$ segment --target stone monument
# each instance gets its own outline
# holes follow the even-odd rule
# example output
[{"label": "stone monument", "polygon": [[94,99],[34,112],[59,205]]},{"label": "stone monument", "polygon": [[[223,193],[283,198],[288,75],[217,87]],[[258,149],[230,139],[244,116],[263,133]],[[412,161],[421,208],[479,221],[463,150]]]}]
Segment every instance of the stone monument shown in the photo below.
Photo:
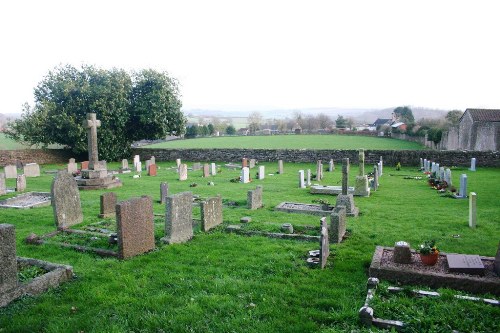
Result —
[{"label": "stone monument", "polygon": [[365,158],[364,149],[360,149],[359,152],[359,173],[356,177],[355,189],[354,194],[356,196],[362,196],[366,197],[370,195],[370,189],[367,175],[365,175],[364,168],[364,164]]},{"label": "stone monument", "polygon": [[352,217],[358,216],[359,212],[359,208],[355,207],[353,195],[348,193],[348,189],[349,167],[349,158],[343,158],[342,163],[342,194],[337,195],[336,207],[341,206],[346,206],[346,215]]}]

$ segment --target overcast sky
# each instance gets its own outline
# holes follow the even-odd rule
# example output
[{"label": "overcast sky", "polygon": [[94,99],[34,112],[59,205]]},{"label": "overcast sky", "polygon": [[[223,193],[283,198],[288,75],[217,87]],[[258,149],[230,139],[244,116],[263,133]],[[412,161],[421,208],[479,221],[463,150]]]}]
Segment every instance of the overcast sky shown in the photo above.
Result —
[{"label": "overcast sky", "polygon": [[468,107],[500,108],[500,1],[421,1],[289,1],[216,1],[131,1],[99,0],[73,1],[8,0],[0,2],[0,31],[1,37],[0,66],[0,113],[19,113],[24,102],[33,103],[33,89],[49,71],[59,64],[89,64],[105,68],[117,67],[129,70],[148,68],[167,71],[180,81],[184,110],[195,108],[250,110],[254,109],[324,107],[363,108],[381,108],[405,105],[464,110]]}]

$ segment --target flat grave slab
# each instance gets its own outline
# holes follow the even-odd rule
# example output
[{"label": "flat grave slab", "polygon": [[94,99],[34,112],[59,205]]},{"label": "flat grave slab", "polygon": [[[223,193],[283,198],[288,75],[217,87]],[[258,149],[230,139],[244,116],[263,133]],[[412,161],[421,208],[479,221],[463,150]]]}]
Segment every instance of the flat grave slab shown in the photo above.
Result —
[{"label": "flat grave slab", "polygon": [[477,255],[450,254],[448,253],[447,258],[449,270],[452,272],[464,273],[471,274],[484,275],[485,268],[482,262],[480,257]]},{"label": "flat grave slab", "polygon": [[[310,188],[310,193],[313,194],[321,194],[338,195],[342,193],[342,186],[330,186],[316,185],[312,185]],[[348,187],[348,194],[354,194],[356,188],[352,187]]]},{"label": "flat grave slab", "polygon": [[25,209],[44,206],[49,206],[51,203],[51,194],[48,192],[28,192],[11,198],[0,201],[0,208],[10,208]]},{"label": "flat grave slab", "polygon": [[320,216],[326,216],[331,214],[334,208],[332,205],[326,211],[323,207],[323,205],[311,204],[299,203],[287,202],[283,202],[274,208],[277,211],[281,211],[289,213],[293,213],[306,214]]},{"label": "flat grave slab", "polygon": [[242,167],[242,165],[241,164],[227,163],[229,164],[225,164],[225,168],[226,167],[230,169],[241,169]]}]

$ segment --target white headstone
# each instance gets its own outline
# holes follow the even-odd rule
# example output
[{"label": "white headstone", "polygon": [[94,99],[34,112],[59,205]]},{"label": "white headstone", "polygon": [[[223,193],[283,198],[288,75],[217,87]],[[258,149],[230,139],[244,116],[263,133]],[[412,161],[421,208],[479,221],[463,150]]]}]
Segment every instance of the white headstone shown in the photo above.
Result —
[{"label": "white headstone", "polygon": [[136,171],[137,172],[141,172],[142,170],[142,163],[143,162],[139,161],[134,164]]},{"label": "white headstone", "polygon": [[179,169],[179,180],[182,181],[187,180],[188,178],[187,168],[187,164],[180,164]]},{"label": "white headstone", "polygon": [[384,175],[383,174],[383,159],[381,155],[380,158],[380,162],[379,169],[380,167],[379,173],[380,171],[380,176]]},{"label": "white headstone", "polygon": [[215,175],[217,174],[217,170],[216,165],[215,163],[211,163],[211,175]]},{"label": "white headstone", "polygon": [[181,164],[181,159],[176,159],[176,164],[178,169],[179,168]]},{"label": "white headstone", "polygon": [[470,192],[469,197],[469,227],[474,228],[476,227],[477,218],[476,209],[476,193],[474,192]]},{"label": "white headstone", "polygon": [[250,182],[249,173],[249,168],[247,167],[243,167],[241,171],[241,177],[240,179],[241,183],[248,183]]},{"label": "white headstone", "polygon": [[299,178],[299,188],[305,188],[306,186],[305,187],[304,176],[304,170],[299,170],[298,174]]},{"label": "white headstone", "polygon": [[471,166],[469,170],[472,171],[476,171],[476,158],[472,158],[471,161]]},{"label": "white headstone", "polygon": [[334,163],[332,158],[329,162],[329,172],[333,172],[334,170]]},{"label": "white headstone", "polygon": [[259,170],[258,175],[259,173],[258,179],[261,180],[265,178],[265,166],[261,166],[263,165],[259,166]]},{"label": "white headstone", "polygon": [[311,186],[311,171],[312,170],[308,169],[306,171],[306,186]]},{"label": "white headstone", "polygon": [[140,157],[139,155],[135,155],[134,158],[133,163],[134,161],[134,166],[135,168],[136,164],[140,162]]},{"label": "white headstone", "polygon": [[444,179],[446,182],[448,186],[452,186],[452,178],[451,171],[448,167],[445,171],[445,174]]},{"label": "white headstone", "polygon": [[425,173],[427,170],[427,159],[423,159],[423,169]]}]

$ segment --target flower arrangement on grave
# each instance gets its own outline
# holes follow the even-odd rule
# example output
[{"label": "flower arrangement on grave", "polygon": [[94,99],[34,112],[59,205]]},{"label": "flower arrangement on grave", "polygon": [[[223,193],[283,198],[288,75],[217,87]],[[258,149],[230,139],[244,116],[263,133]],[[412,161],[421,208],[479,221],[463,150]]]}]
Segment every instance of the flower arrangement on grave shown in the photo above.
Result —
[{"label": "flower arrangement on grave", "polygon": [[420,244],[418,249],[417,250],[420,256],[422,263],[426,265],[432,265],[436,264],[437,261],[439,256],[439,251],[436,245],[435,240],[427,240]]}]

